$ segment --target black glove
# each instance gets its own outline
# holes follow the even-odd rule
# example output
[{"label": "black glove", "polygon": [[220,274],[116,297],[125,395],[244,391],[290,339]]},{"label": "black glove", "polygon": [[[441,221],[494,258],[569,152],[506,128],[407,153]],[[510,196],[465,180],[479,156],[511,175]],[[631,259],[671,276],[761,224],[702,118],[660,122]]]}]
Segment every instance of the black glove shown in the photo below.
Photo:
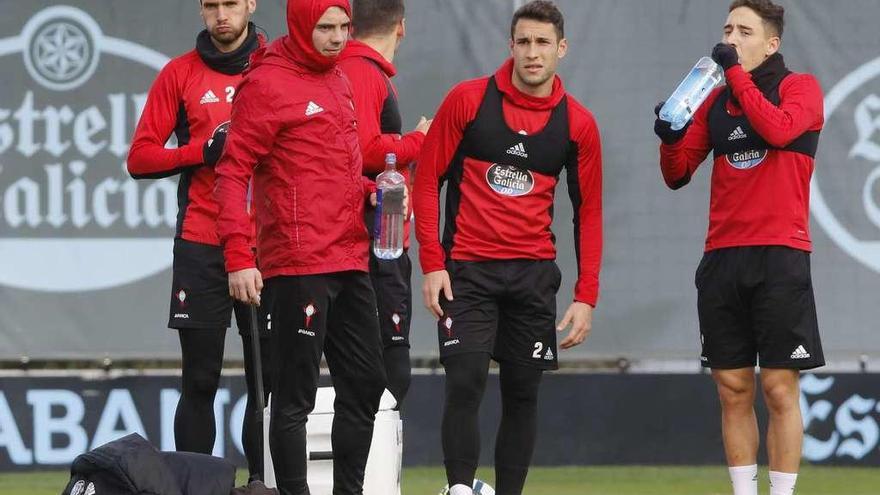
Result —
[{"label": "black glove", "polygon": [[692,121],[690,119],[681,130],[673,130],[670,123],[659,118],[659,113],[665,102],[660,102],[655,107],[654,112],[657,117],[654,124],[654,131],[664,144],[671,145],[677,143],[685,134]]},{"label": "black glove", "polygon": [[723,43],[719,43],[713,48],[711,58],[725,70],[727,70],[735,65],[739,64],[739,57],[736,50],[733,46]]},{"label": "black glove", "polygon": [[228,129],[228,124],[224,123],[216,128],[211,138],[206,141],[203,146],[203,163],[209,166],[214,166],[220,159],[224,147]]}]

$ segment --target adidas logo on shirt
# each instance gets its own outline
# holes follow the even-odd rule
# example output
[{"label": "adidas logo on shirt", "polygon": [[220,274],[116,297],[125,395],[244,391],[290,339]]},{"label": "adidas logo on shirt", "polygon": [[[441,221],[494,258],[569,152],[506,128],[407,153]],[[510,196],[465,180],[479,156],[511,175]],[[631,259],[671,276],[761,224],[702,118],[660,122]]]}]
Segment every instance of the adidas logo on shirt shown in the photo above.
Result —
[{"label": "adidas logo on shirt", "polygon": [[221,100],[217,97],[212,90],[208,90],[200,99],[200,104],[217,103]]},{"label": "adidas logo on shirt", "polygon": [[747,136],[742,129],[741,126],[737,126],[728,137],[728,141],[730,141],[747,138]]},{"label": "adidas logo on shirt", "polygon": [[544,360],[552,361],[554,359],[554,355],[551,349],[549,348],[548,347],[547,351],[544,356]]},{"label": "adidas logo on shirt", "polygon": [[324,109],[312,101],[309,101],[308,105],[306,109],[305,114],[307,116],[311,116],[324,111]]},{"label": "adidas logo on shirt", "polygon": [[522,143],[518,143],[518,144],[510,148],[506,151],[508,155],[509,154],[519,156],[524,158],[528,158],[528,155]]},{"label": "adidas logo on shirt", "polygon": [[792,359],[806,359],[811,357],[811,356],[802,345],[799,345],[793,352],[790,357]]}]

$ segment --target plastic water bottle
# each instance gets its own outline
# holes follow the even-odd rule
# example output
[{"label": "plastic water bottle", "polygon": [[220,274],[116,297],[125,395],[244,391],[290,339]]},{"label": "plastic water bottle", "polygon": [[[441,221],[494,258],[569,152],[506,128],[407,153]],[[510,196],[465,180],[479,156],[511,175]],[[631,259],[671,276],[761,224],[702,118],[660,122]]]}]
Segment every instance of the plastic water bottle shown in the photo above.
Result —
[{"label": "plastic water bottle", "polygon": [[395,259],[402,255],[404,236],[404,197],[406,188],[405,177],[396,170],[396,154],[388,153],[385,160],[386,164],[385,171],[378,175],[376,180],[377,188],[377,200],[373,250],[376,257],[380,259]]},{"label": "plastic water bottle", "polygon": [[710,57],[702,57],[695,65],[673,93],[666,101],[659,114],[660,119],[670,123],[673,130],[681,130],[693,116],[708,96],[713,88],[723,80],[723,71]]}]

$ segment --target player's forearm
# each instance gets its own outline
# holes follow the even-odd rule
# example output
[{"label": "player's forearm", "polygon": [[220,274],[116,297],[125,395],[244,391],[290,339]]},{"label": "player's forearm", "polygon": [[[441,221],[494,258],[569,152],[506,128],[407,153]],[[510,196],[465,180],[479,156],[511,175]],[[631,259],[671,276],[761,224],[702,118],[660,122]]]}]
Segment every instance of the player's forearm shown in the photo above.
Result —
[{"label": "player's forearm", "polygon": [[182,147],[169,149],[160,144],[136,140],[131,147],[127,160],[127,168],[130,175],[136,179],[152,179],[172,176],[187,168],[201,165],[203,160],[201,145],[189,144]]}]

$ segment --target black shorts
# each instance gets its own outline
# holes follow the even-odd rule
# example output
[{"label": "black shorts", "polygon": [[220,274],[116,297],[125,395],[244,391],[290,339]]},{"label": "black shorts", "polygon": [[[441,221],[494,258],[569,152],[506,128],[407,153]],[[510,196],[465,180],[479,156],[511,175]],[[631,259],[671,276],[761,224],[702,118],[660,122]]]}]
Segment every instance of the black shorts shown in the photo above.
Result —
[{"label": "black shorts", "polygon": [[[174,242],[173,275],[170,303],[168,327],[174,329],[203,328],[229,328],[231,321],[231,315],[234,311],[240,335],[250,335],[250,322],[248,305],[234,300],[229,294],[228,280],[221,247],[198,243],[177,238]],[[268,318],[269,296],[265,290],[261,297],[260,320]],[[266,325],[260,324],[264,336]]]},{"label": "black shorts", "polygon": [[556,324],[556,296],[561,280],[561,272],[553,260],[450,261],[446,263],[452,285],[453,301],[447,301],[441,293],[440,302],[445,314],[438,320],[438,336],[441,361],[452,355],[473,352],[487,352],[498,362],[510,362],[542,369],[557,369]]},{"label": "black shorts", "polygon": [[760,367],[807,370],[825,365],[818,327],[810,270],[810,258],[807,252],[783,246],[749,246],[718,249],[705,253],[696,272],[695,281],[698,292],[698,309],[702,349],[701,361],[704,367],[720,369],[733,369],[760,365]]},{"label": "black shorts", "polygon": [[399,258],[392,260],[382,260],[376,258],[370,248],[370,276],[376,296],[379,322],[384,347],[401,346],[409,347],[412,300],[411,277],[412,268],[410,259],[406,250]]}]

